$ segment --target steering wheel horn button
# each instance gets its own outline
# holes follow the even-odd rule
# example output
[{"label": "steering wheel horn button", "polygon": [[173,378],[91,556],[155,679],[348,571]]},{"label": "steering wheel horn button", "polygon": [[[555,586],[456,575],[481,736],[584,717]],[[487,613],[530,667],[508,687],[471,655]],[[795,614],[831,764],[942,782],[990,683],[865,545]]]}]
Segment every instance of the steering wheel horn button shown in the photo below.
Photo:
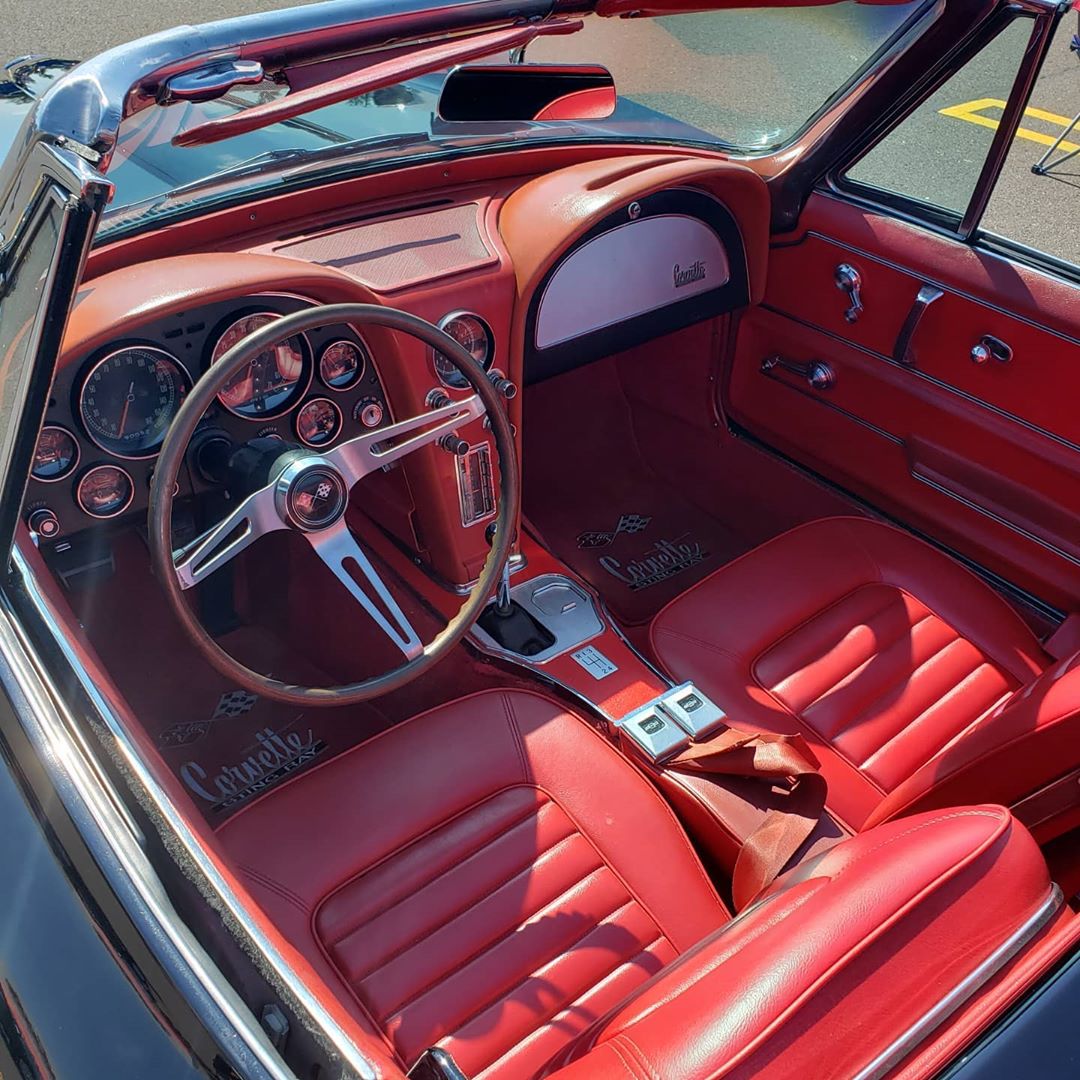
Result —
[{"label": "steering wheel horn button", "polygon": [[276,492],[280,512],[287,523],[305,532],[319,531],[334,525],[344,514],[348,500],[348,489],[340,473],[330,465],[320,459],[302,459],[287,466],[277,481]]}]

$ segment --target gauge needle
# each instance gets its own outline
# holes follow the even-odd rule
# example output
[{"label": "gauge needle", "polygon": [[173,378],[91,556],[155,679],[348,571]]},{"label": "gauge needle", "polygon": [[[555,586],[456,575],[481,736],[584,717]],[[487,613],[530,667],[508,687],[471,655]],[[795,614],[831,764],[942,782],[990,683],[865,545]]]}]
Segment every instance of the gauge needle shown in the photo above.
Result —
[{"label": "gauge needle", "polygon": [[132,381],[125,399],[118,426],[117,435],[122,436],[125,428],[130,406],[134,398],[134,382]]}]

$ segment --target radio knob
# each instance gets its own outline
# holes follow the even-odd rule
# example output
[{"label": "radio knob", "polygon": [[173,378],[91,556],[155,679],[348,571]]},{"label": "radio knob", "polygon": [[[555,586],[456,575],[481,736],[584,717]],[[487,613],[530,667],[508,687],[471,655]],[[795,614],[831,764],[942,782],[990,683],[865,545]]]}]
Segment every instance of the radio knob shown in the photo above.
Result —
[{"label": "radio knob", "polygon": [[501,394],[505,399],[513,399],[518,394],[518,389],[515,383],[498,372],[492,371],[488,377],[497,393]]},{"label": "radio knob", "polygon": [[54,511],[46,507],[42,507],[31,512],[27,518],[27,524],[32,533],[36,533],[41,539],[50,540],[58,536],[61,530],[59,521]]},{"label": "radio knob", "polygon": [[467,441],[452,433],[445,436],[439,441],[439,445],[449,453],[455,456],[462,457],[466,456],[469,451],[469,445]]}]

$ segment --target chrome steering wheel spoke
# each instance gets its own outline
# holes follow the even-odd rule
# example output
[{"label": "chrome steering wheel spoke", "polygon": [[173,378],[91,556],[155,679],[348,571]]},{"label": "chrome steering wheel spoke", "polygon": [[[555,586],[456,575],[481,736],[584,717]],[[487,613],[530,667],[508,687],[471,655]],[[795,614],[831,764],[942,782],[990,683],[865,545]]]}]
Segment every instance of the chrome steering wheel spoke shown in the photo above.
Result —
[{"label": "chrome steering wheel spoke", "polygon": [[[341,472],[350,487],[364,477],[422,447],[434,444],[457,429],[484,415],[486,410],[478,394],[474,394],[466,398],[452,402],[411,418],[362,435],[343,443],[323,456]],[[385,444],[397,439],[402,440],[390,445]]]},{"label": "chrome steering wheel spoke", "polygon": [[[304,534],[314,550],[383,632],[409,660],[419,657],[424,651],[423,645],[409,621],[342,518],[329,528]],[[363,585],[350,571],[355,567],[362,575],[374,596],[370,595]]]},{"label": "chrome steering wheel spoke", "polygon": [[174,569],[181,588],[186,590],[200,583],[263,535],[286,527],[275,506],[275,485],[271,484],[248,495],[224,518],[200,537],[174,553]]}]

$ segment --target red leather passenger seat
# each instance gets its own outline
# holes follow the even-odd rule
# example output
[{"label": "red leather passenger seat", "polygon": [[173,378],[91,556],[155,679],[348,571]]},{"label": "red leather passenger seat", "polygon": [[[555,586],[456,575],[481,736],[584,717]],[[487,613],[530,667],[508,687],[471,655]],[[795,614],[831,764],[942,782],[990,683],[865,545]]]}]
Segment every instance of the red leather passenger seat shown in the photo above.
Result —
[{"label": "red leather passenger seat", "polygon": [[494,691],[457,701],[406,722],[272,790],[224,823],[217,834],[252,894],[289,945],[300,952],[366,1037],[384,1050],[381,1075],[400,1076],[430,1045],[442,1046],[471,1080],[529,1080],[540,1075],[695,1079],[721,1075],[791,1076],[850,1077],[908,1031],[922,1032],[939,998],[980,970],[990,971],[1047,920],[1061,917],[1042,856],[1027,832],[1000,806],[952,810],[885,827],[837,846],[804,872],[774,885],[754,907],[732,921],[670,809],[644,776],[585,721],[538,694]]},{"label": "red leather passenger seat", "polygon": [[658,660],[677,681],[692,680],[724,708],[734,727],[804,735],[812,746],[829,785],[829,810],[854,832],[900,813],[931,806],[988,800],[1009,805],[1080,762],[1075,750],[1080,699],[1080,678],[1065,664],[1066,682],[1051,705],[1034,689],[1052,661],[1026,625],[1004,600],[969,570],[925,543],[893,527],[859,517],[820,520],[791,531],[728,564],[667,606],[655,619],[650,638]]}]

